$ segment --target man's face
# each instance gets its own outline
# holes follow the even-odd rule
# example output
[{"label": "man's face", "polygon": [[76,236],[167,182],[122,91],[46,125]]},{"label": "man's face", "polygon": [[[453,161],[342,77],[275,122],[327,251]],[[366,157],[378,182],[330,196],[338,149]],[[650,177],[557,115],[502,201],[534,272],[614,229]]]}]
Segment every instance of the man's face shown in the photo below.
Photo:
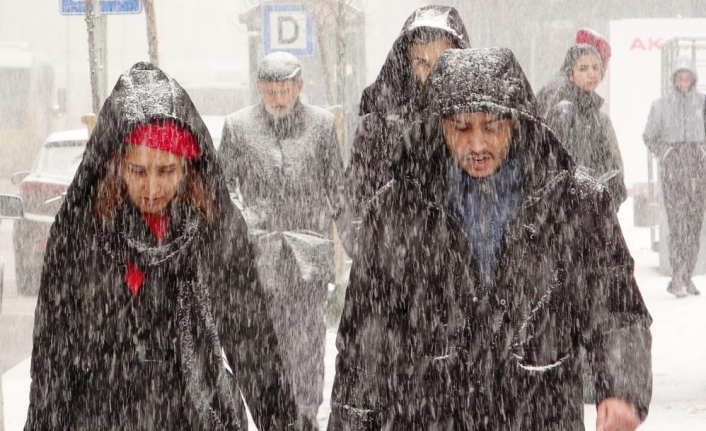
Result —
[{"label": "man's face", "polygon": [[257,83],[258,91],[266,109],[275,119],[280,119],[286,117],[292,110],[296,102],[303,87],[303,82],[300,80],[289,80],[280,82],[260,81]]},{"label": "man's face", "polygon": [[453,48],[452,42],[446,38],[425,44],[412,44],[409,48],[409,56],[412,69],[419,83],[423,84],[428,77],[432,68],[441,54],[447,49]]},{"label": "man's face", "polygon": [[476,178],[487,177],[494,173],[508,155],[514,126],[513,121],[509,119],[502,119],[492,114],[481,112],[455,114],[443,119],[443,132],[447,147],[460,167],[470,176]]},{"label": "man's face", "polygon": [[694,78],[691,72],[687,71],[680,71],[676,73],[674,80],[675,87],[681,92],[685,93],[691,88],[694,82]]},{"label": "man's face", "polygon": [[602,64],[600,59],[593,55],[587,54],[579,57],[574,66],[572,74],[569,79],[572,82],[582,90],[588,92],[594,91],[602,79]]}]

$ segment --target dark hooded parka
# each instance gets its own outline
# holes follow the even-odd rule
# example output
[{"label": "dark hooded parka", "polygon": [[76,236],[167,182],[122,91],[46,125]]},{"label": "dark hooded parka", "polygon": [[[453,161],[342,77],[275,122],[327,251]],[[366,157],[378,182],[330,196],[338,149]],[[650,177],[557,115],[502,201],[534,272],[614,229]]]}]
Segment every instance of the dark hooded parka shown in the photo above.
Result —
[{"label": "dark hooded parka", "polygon": [[[660,180],[670,232],[670,260],[675,280],[688,286],[696,264],[700,246],[700,233],[706,207],[706,168],[705,95],[697,90],[698,73],[690,58],[677,58],[672,67],[671,82],[672,88],[662,97],[655,101],[652,105],[643,135],[643,140],[649,150],[659,158]],[[678,72],[689,72],[693,78],[692,85],[683,91],[679,90],[674,82]]]},{"label": "dark hooded parka", "polygon": [[585,91],[568,78],[574,73],[574,67],[579,58],[584,55],[591,55],[600,60],[599,52],[588,44],[579,44],[568,49],[561,71],[566,79],[554,97],[557,102],[550,110],[546,119],[548,125],[557,135],[579,167],[595,178],[609,190],[616,211],[627,198],[627,192],[624,181],[624,167],[615,132],[609,116],[599,110],[604,101],[595,91]]},{"label": "dark hooded parka", "polygon": [[[465,27],[457,10],[452,7],[432,5],[419,8],[407,19],[386,60],[375,82],[364,90],[361,98],[359,112],[362,118],[356,131],[344,177],[345,191],[350,207],[349,214],[356,228],[360,225],[360,215],[378,189],[394,178],[391,168],[396,145],[418,111],[418,97],[421,86],[411,67],[409,47],[414,43],[426,43],[444,38],[448,39],[454,48],[469,48],[469,38]],[[354,243],[355,232],[350,232],[349,252],[355,253]]]},{"label": "dark hooded parka", "polygon": [[[31,368],[32,381],[26,430],[247,430],[247,423],[238,423],[243,394],[260,429],[288,429],[298,421],[292,394],[282,370],[278,347],[255,268],[254,255],[243,218],[230,201],[209,132],[182,86],[149,63],[138,63],[121,76],[103,106],[77,172],[50,232],[36,310]],[[99,214],[98,203],[106,194],[114,193],[105,177],[115,170],[126,148],[125,137],[138,126],[156,121],[172,122],[189,131],[198,145],[198,156],[192,160],[175,199],[166,207],[170,225],[159,242],[143,215],[130,198],[122,194],[106,219]],[[202,197],[213,203],[211,218],[204,215],[186,194],[189,181],[197,183]]]},{"label": "dark hooded parka", "polygon": [[[584,430],[581,372],[576,357],[579,346],[584,345],[595,372],[598,401],[614,396],[629,401],[644,419],[651,397],[651,320],[633,276],[634,265],[620,230],[608,193],[590,177],[580,172],[557,138],[538,118],[533,93],[512,52],[503,48],[446,51],[439,59],[427,83],[431,105],[425,120],[406,137],[404,150],[395,167],[395,178],[376,195],[365,215],[361,235],[361,255],[354,262],[337,340],[338,353],[329,430]],[[478,179],[461,172],[447,148],[439,119],[461,112],[480,112],[511,119],[517,123],[506,161],[490,176]]]}]

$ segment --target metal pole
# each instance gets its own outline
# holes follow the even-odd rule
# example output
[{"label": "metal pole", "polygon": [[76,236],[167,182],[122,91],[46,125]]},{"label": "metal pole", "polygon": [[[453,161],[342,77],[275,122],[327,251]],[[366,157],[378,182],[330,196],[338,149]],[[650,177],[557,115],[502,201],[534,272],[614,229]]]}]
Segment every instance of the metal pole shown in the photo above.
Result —
[{"label": "metal pole", "polygon": [[148,49],[149,61],[155,66],[159,67],[158,38],[156,24],[156,16],[154,0],[141,0],[145,11],[147,29]]},{"label": "metal pole", "polygon": [[99,112],[106,93],[107,69],[107,39],[106,35],[107,31],[107,24],[106,17],[100,13],[100,9],[99,0],[85,0],[86,4],[86,18],[88,34],[89,50],[89,62],[92,93],[92,102],[93,112],[97,115]]}]

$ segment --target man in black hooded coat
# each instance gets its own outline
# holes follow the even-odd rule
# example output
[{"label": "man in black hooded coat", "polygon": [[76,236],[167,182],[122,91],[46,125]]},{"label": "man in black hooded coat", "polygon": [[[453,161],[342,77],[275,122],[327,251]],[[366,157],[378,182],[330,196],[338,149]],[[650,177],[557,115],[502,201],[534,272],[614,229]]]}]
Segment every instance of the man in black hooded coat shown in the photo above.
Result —
[{"label": "man in black hooded coat", "polygon": [[360,223],[360,216],[375,193],[393,178],[391,167],[396,145],[418,111],[418,93],[436,58],[415,58],[411,51],[413,45],[422,46],[446,41],[451,48],[466,48],[470,46],[466,29],[457,10],[452,7],[432,5],[419,8],[407,19],[386,60],[375,82],[364,90],[360,102],[361,121],[356,131],[347,167],[344,173],[344,187],[348,202],[352,227],[348,237],[347,252],[355,254],[355,232]]},{"label": "man in black hooded coat", "polygon": [[[538,116],[532,91],[511,50],[498,49],[448,50],[439,59],[427,83],[429,109],[422,123],[408,134],[394,170],[395,179],[378,192],[365,214],[360,239],[360,256],[354,262],[337,340],[338,354],[328,430],[582,430],[584,408],[580,369],[576,359],[579,346],[585,346],[596,377],[599,422],[608,427],[618,417],[630,424],[623,429],[634,430],[647,413],[651,395],[651,320],[633,276],[634,264],[621,233],[608,193],[588,176],[578,171],[566,150]],[[460,169],[443,129],[448,118],[467,113],[485,113],[497,117],[484,125],[491,132],[499,119],[510,119],[514,127],[503,159],[488,176],[477,178]],[[473,163],[483,166],[486,152],[473,155]]]},{"label": "man in black hooded coat", "polygon": [[[149,63],[138,63],[122,76],[103,106],[75,177],[51,229],[36,310],[31,371],[30,405],[25,430],[244,430],[242,393],[260,430],[299,429],[302,425],[281,363],[279,349],[268,314],[244,220],[230,200],[208,130],[182,86]],[[208,220],[180,200],[170,203],[170,226],[163,239],[158,242],[139,210],[129,199],[115,208],[115,217],[108,223],[96,214],[95,206],[111,164],[125,147],[125,139],[136,126],[156,121],[172,121],[189,131],[198,144],[199,154],[190,167],[204,178],[215,205],[215,215]],[[130,294],[128,275],[132,261],[144,273],[140,289]]]}]

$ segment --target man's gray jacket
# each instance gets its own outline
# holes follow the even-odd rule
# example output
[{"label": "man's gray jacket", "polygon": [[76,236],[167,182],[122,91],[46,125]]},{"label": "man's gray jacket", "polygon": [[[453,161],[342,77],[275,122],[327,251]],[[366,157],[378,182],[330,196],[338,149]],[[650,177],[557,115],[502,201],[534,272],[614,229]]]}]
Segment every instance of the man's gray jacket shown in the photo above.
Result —
[{"label": "man's gray jacket", "polygon": [[669,147],[681,143],[696,143],[703,144],[706,138],[704,123],[704,111],[705,95],[695,90],[698,79],[698,74],[695,68],[686,63],[677,63],[673,69],[672,82],[678,71],[687,70],[693,74],[695,81],[689,92],[683,93],[673,88],[664,96],[653,102],[644,133],[643,139],[648,148],[656,155],[663,155]]}]

